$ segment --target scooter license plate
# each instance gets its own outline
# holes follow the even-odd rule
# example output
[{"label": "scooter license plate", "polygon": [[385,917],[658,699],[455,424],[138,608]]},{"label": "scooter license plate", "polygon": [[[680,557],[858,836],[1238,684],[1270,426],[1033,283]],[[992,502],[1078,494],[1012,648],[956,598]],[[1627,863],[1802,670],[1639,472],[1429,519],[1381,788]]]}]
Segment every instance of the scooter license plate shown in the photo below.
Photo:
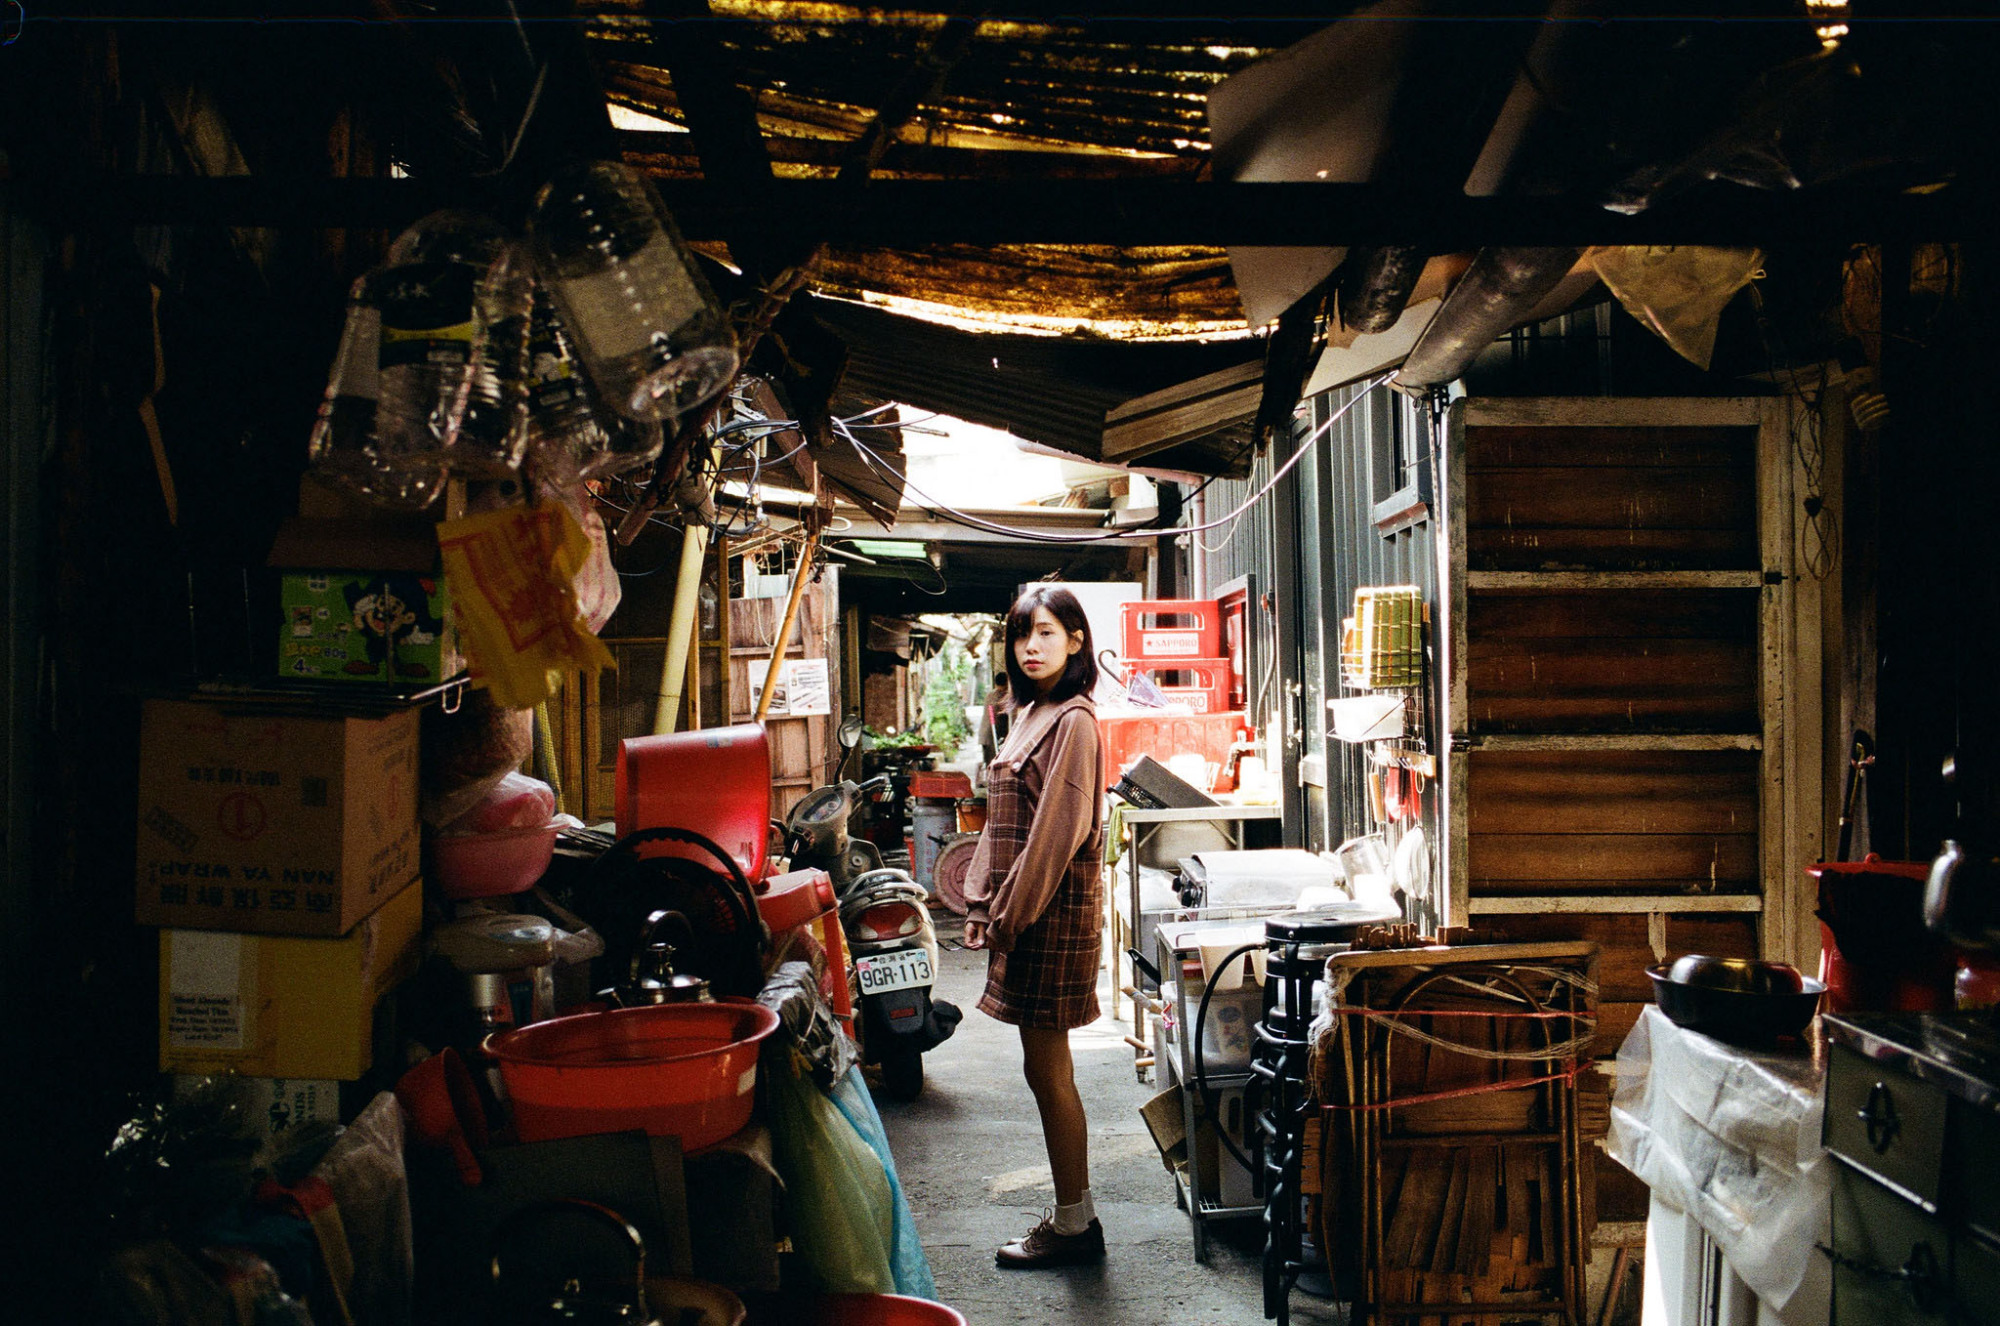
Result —
[{"label": "scooter license plate", "polygon": [[921,950],[906,950],[895,953],[857,958],[855,962],[861,993],[867,995],[933,983],[934,977],[928,954]]}]

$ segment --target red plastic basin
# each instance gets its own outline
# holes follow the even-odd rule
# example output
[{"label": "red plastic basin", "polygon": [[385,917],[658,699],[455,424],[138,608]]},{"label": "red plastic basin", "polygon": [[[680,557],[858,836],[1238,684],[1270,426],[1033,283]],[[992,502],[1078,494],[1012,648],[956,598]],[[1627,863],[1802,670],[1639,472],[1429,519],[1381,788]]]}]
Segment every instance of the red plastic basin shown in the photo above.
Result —
[{"label": "red plastic basin", "polygon": [[485,1045],[498,1062],[520,1141],[529,1142],[638,1129],[652,1135],[678,1135],[686,1152],[716,1144],[747,1126],[753,1104],[759,1042],[779,1026],[777,1014],[748,1000],[726,1000],[711,1004],[660,1005],[585,1014],[552,1020],[489,1036]]},{"label": "red plastic basin", "polygon": [[948,1306],[923,1299],[898,1295],[838,1294],[809,1298],[785,1298],[774,1301],[765,1313],[752,1317],[755,1322],[784,1323],[788,1326],[966,1326],[966,1317]]},{"label": "red plastic basin", "polygon": [[435,836],[432,843],[433,876],[447,897],[457,900],[513,895],[531,888],[548,869],[561,825],[552,821],[541,826],[468,834]]}]

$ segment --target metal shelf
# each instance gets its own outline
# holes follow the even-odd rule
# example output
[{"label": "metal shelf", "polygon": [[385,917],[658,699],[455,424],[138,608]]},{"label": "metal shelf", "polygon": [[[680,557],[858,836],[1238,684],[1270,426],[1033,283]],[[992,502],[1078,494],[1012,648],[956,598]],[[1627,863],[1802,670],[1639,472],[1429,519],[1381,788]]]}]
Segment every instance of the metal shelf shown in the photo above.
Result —
[{"label": "metal shelf", "polygon": [[[1185,1170],[1174,1175],[1182,1204],[1189,1216],[1196,1262],[1207,1262],[1207,1222],[1212,1219],[1263,1217],[1264,1204],[1226,1205],[1219,1200],[1205,1201],[1198,1196],[1204,1183],[1199,1137],[1203,1111],[1199,1088],[1193,1079],[1193,1051],[1197,1045],[1193,1020],[1199,1008],[1199,992],[1191,996],[1182,978],[1185,959],[1199,956],[1199,946],[1185,943],[1175,944],[1164,933],[1156,937],[1156,959],[1163,977],[1172,972],[1174,1033],[1170,1034],[1165,1020],[1156,1020],[1153,1030],[1155,1064],[1161,1067],[1163,1086],[1179,1089],[1189,1158]],[[1206,1087],[1215,1091],[1242,1090],[1254,1080],[1254,1075],[1248,1068],[1203,1074]],[[1222,1137],[1227,1123],[1218,1118],[1208,1121],[1217,1133],[1216,1160],[1222,1168],[1236,1163]],[[1224,1191],[1225,1173],[1216,1174],[1213,1187],[1218,1195]],[[1242,918],[1230,918],[1217,924],[1241,924]],[[1247,1175],[1254,1194],[1255,1174]],[[1246,1116],[1245,1131],[1254,1126]]]}]

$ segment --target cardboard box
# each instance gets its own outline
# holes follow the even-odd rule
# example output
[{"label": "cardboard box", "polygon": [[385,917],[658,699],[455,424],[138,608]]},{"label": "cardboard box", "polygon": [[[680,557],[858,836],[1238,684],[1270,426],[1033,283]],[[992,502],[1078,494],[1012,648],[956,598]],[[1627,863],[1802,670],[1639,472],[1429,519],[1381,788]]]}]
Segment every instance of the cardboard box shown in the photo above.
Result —
[{"label": "cardboard box", "polygon": [[372,1066],[375,1009],[384,995],[415,972],[420,955],[422,886],[414,881],[346,935],[338,938],[311,938],[169,928],[160,933],[159,1065],[163,1072],[182,1074],[238,1073],[261,1078],[356,1080]]},{"label": "cardboard box", "polygon": [[272,1078],[231,1075],[179,1075],[173,1080],[176,1099],[186,1099],[203,1092],[217,1092],[240,1107],[260,1145],[251,1164],[266,1168],[311,1124],[335,1125],[341,1122],[341,1083],[333,1080]]},{"label": "cardboard box", "polygon": [[415,708],[363,712],[253,701],[147,700],[142,715],[136,874],[136,919],[144,924],[263,933],[332,936],[344,935],[416,877],[419,868],[418,793],[419,715]]},{"label": "cardboard box", "polygon": [[283,523],[267,562],[278,571],[281,617],[277,669],[283,678],[368,684],[423,685],[449,679],[465,669],[447,584],[442,576],[434,527],[426,523],[376,524],[298,517]]}]

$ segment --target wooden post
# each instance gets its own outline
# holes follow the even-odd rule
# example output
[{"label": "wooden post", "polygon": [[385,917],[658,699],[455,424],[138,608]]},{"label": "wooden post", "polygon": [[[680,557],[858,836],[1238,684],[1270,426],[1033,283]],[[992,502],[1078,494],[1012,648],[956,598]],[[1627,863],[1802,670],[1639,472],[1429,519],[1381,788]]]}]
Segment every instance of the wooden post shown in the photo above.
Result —
[{"label": "wooden post", "polygon": [[790,638],[810,575],[819,532],[815,527],[809,534],[803,545],[785,611],[778,630],[764,684],[753,717],[754,722],[762,723],[766,718],[789,644]]}]

